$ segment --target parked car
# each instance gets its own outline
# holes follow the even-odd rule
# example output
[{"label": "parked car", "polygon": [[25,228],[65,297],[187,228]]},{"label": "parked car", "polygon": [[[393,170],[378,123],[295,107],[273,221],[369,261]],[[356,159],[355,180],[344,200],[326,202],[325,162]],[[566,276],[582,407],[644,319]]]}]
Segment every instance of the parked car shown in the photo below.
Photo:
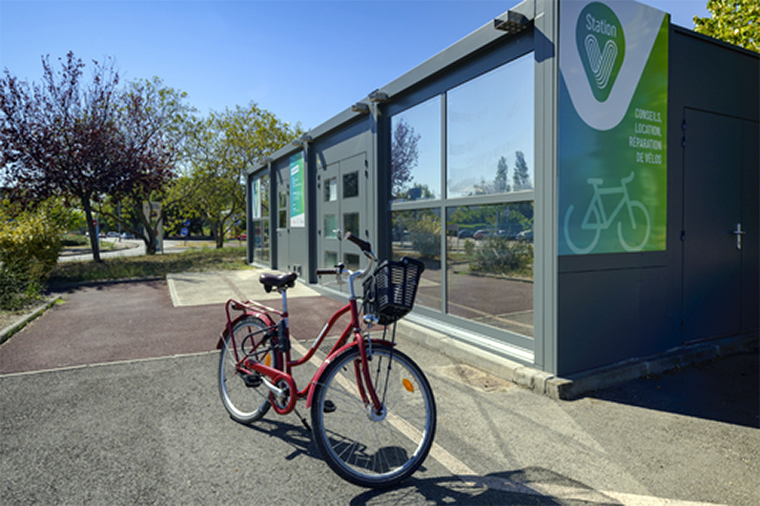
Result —
[{"label": "parked car", "polygon": [[246,241],[247,239],[247,233],[243,233],[236,237],[240,241]]},{"label": "parked car", "polygon": [[120,235],[116,232],[110,231],[112,232],[108,232],[106,235],[107,238],[118,238],[119,236]]},{"label": "parked car", "polygon": [[483,229],[477,231],[473,234],[473,238],[478,240],[485,239],[489,237],[506,237],[506,230],[501,230]]},{"label": "parked car", "polygon": [[533,240],[533,231],[532,229],[530,230],[525,230],[517,234],[517,240],[521,241],[532,242]]}]

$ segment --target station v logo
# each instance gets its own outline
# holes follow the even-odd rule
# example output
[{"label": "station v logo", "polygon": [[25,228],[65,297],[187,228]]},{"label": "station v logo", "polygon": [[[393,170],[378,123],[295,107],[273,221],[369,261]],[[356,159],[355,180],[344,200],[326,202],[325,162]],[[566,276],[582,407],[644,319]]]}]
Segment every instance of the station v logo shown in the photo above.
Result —
[{"label": "station v logo", "polygon": [[576,39],[578,51],[595,98],[600,102],[606,101],[613,87],[625,56],[625,39],[621,23],[613,11],[605,4],[598,2],[593,2],[586,6],[580,13],[576,28]]}]

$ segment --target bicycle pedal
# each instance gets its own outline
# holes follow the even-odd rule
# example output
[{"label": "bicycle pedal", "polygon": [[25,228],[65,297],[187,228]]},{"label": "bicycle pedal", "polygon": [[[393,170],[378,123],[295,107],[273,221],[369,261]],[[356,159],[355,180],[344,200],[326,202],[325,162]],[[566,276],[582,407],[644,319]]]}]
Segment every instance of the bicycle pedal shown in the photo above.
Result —
[{"label": "bicycle pedal", "polygon": [[262,377],[258,374],[243,374],[242,376],[243,380],[247,387],[252,388],[256,388],[262,385]]},{"label": "bicycle pedal", "polygon": [[331,400],[325,400],[325,401],[323,405],[323,412],[326,413],[331,413],[335,411],[336,411],[337,407]]}]

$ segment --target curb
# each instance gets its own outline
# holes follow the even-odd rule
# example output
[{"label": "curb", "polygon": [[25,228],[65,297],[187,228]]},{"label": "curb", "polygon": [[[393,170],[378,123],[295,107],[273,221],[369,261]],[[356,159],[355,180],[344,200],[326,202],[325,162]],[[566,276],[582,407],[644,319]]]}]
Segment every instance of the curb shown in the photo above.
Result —
[{"label": "curb", "polygon": [[664,353],[614,364],[586,372],[580,375],[564,378],[536,369],[465,343],[457,339],[407,320],[400,320],[396,331],[405,338],[417,344],[527,389],[557,400],[574,400],[595,391],[612,387],[621,383],[664,373],[699,364],[722,357],[745,353],[756,353],[760,347],[757,334],[731,337],[713,341],[686,345],[669,350]]},{"label": "curb", "polygon": [[17,321],[4,329],[0,330],[0,344],[2,344],[12,337],[16,333],[25,327],[29,323],[38,317],[48,309],[59,301],[61,299],[60,295],[46,300],[48,301],[39,306],[30,313],[22,317]]},{"label": "curb", "polygon": [[556,387],[558,399],[569,400],[578,398],[593,391],[613,386],[631,380],[658,375],[707,362],[718,358],[747,353],[757,353],[760,347],[757,334],[750,335],[734,336],[717,340],[686,345],[674,348],[660,354],[628,361],[589,371],[580,375],[572,376],[563,382],[558,381]]}]

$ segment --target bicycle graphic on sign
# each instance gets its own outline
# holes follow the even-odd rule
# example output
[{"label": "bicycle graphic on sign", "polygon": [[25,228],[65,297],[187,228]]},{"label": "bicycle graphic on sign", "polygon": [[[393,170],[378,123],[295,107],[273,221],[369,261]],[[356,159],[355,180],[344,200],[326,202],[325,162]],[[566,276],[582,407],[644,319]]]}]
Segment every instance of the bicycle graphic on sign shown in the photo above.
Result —
[{"label": "bicycle graphic on sign", "polygon": [[[619,242],[625,251],[634,252],[642,250],[649,238],[651,230],[651,222],[648,210],[640,201],[634,200],[629,197],[627,186],[634,179],[635,175],[632,171],[629,176],[621,179],[620,186],[602,188],[603,179],[595,178],[588,178],[586,182],[593,187],[593,195],[579,228],[570,226],[574,205],[569,206],[565,215],[564,224],[564,237],[569,248],[576,254],[586,254],[592,251],[598,244],[602,230],[607,230],[618,217],[617,228]],[[607,214],[605,206],[605,199],[609,204],[610,198],[602,197],[619,196],[620,198],[612,212]],[[575,236],[572,240],[571,233]],[[623,210],[627,211],[621,214]]]}]

